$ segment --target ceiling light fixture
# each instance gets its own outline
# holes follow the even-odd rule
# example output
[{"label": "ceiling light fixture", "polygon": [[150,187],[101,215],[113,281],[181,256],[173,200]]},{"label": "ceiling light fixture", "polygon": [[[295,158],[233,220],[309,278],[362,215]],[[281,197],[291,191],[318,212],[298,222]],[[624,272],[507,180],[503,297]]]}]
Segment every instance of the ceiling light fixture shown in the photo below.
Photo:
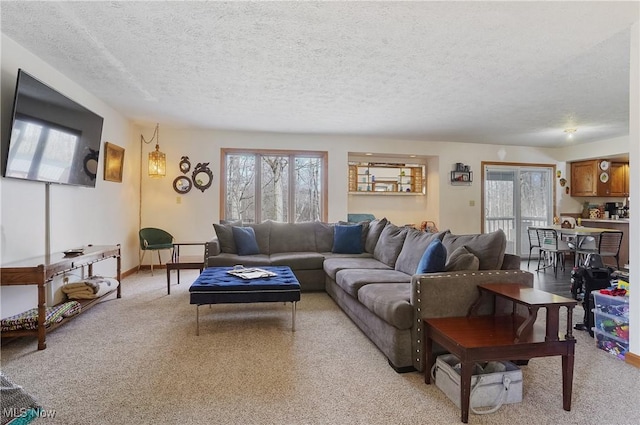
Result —
[{"label": "ceiling light fixture", "polygon": [[568,138],[571,139],[572,139],[574,134],[577,130],[576,128],[568,128],[564,130],[564,133],[566,133]]},{"label": "ceiling light fixture", "polygon": [[152,143],[155,139],[156,144],[155,151],[150,152],[148,158],[148,175],[153,178],[160,178],[166,176],[166,155],[159,150],[159,124],[156,124],[154,132],[151,139],[147,141],[142,134],[141,137],[141,143],[148,144]]}]

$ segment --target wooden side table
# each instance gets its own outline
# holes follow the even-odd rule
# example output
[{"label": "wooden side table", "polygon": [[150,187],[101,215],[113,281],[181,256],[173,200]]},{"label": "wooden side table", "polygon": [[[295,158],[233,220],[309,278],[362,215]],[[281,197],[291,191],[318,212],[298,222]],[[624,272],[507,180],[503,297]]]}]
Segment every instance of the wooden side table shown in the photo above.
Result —
[{"label": "wooden side table", "polygon": [[198,241],[190,241],[188,242],[174,242],[173,245],[173,252],[171,261],[174,262],[180,262],[180,247],[183,246],[201,246],[204,248],[206,242]]},{"label": "wooden side table", "polygon": [[174,242],[173,247],[173,254],[170,262],[166,263],[167,277],[167,294],[170,295],[170,276],[171,270],[176,270],[177,276],[177,283],[180,284],[180,270],[185,269],[198,269],[202,273],[204,266],[204,254],[201,256],[180,256],[180,246],[204,246],[206,242]]},{"label": "wooden side table", "polygon": [[[571,404],[575,343],[572,333],[572,312],[577,302],[573,300],[518,284],[478,284],[480,295],[466,317],[456,317],[423,319],[424,329],[425,384],[431,384],[430,371],[437,359],[433,352],[433,342],[437,343],[461,360],[461,422],[468,423],[470,390],[473,366],[477,362],[507,360],[526,360],[536,357],[562,355],[562,365],[563,408],[570,412]],[[483,293],[513,301],[513,312],[509,315],[475,316]],[[561,306],[567,309],[567,331],[563,339],[558,336],[560,311]],[[533,327],[539,308],[546,308],[546,327],[544,331]],[[522,316],[517,313],[517,304],[525,306],[528,313]]]}]

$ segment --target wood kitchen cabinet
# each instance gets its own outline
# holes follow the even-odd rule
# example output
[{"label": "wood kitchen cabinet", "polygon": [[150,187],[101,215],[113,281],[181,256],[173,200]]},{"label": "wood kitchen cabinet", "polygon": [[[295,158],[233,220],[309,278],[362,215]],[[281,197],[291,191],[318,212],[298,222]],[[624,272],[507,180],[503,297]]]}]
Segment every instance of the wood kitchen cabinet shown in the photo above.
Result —
[{"label": "wood kitchen cabinet", "polygon": [[624,197],[628,196],[629,188],[628,167],[628,163],[612,163],[606,160],[596,160],[579,161],[571,163],[571,196],[586,197]]},{"label": "wood kitchen cabinet", "polygon": [[629,163],[622,163],[612,162],[610,168],[610,196],[621,197],[625,197],[629,196]]},{"label": "wood kitchen cabinet", "polygon": [[598,167],[598,160],[588,160],[590,161],[571,162],[571,196],[598,196],[598,179],[597,175]]}]

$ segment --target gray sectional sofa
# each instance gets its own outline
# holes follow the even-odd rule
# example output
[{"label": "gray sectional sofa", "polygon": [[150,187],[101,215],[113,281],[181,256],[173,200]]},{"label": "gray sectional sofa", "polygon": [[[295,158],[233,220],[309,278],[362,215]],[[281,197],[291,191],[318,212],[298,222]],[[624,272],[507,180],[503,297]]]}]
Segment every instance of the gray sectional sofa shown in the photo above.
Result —
[{"label": "gray sectional sofa", "polygon": [[[341,253],[342,242],[336,238],[341,223],[335,224],[316,222],[290,224],[268,221],[258,224],[244,225],[253,229],[258,252],[251,255],[239,255],[231,225],[214,224],[217,236],[205,246],[206,266],[234,266],[286,265],[292,268],[304,291],[326,291],[341,308],[384,354],[392,367],[398,371],[422,370],[422,318],[462,316],[478,296],[477,285],[481,283],[517,283],[533,286],[533,274],[520,270],[520,257],[505,254],[506,238],[502,230],[487,234],[455,235],[450,232],[426,233],[412,228],[396,226],[384,219],[358,223],[362,252]],[[427,247],[437,238],[448,251],[443,271],[427,273],[415,273]],[[480,312],[489,312],[493,307],[491,299],[487,299]],[[501,305],[497,308],[510,309],[508,305]]]}]

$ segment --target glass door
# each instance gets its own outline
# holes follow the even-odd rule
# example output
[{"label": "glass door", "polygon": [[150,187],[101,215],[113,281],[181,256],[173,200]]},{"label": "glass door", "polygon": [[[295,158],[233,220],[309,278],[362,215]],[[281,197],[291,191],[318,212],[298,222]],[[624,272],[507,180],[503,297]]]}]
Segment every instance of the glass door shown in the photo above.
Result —
[{"label": "glass door", "polygon": [[522,256],[529,254],[529,243],[527,233],[527,227],[546,225],[552,222],[553,213],[553,176],[555,171],[553,166],[538,166],[483,164],[483,224],[485,233],[491,232],[501,228],[507,236],[507,244],[506,253],[514,254]]}]

